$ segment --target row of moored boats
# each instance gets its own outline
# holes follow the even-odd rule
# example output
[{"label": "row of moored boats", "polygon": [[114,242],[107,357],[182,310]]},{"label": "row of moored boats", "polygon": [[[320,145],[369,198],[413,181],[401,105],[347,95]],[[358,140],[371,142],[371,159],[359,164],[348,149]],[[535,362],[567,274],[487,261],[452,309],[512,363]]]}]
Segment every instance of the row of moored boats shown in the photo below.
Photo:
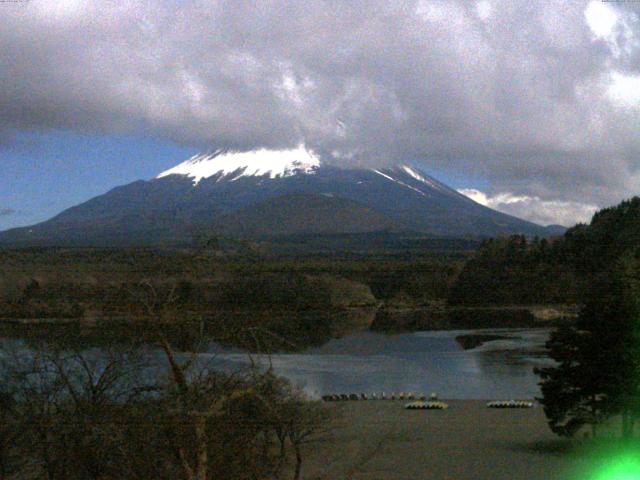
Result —
[{"label": "row of moored boats", "polygon": [[[429,401],[427,401],[427,396],[423,394],[403,393],[405,392],[388,394],[384,393],[378,394],[374,393],[370,394],[361,393],[323,395],[321,399],[328,402],[341,401],[383,400],[415,400],[405,405],[405,409],[444,409],[449,408],[447,404],[437,400],[437,395],[433,393],[429,396]],[[489,408],[534,408],[534,402],[521,400],[494,400],[485,404]]]},{"label": "row of moored boats", "polygon": [[[347,401],[370,400],[426,400],[427,396],[423,394],[405,393],[404,392],[398,393],[392,393],[388,395],[383,392],[381,394],[371,393],[373,394],[360,393],[325,395],[321,397],[323,400],[328,402],[333,401]],[[436,394],[431,394],[430,399],[434,400],[438,399]]]},{"label": "row of moored boats", "polygon": [[492,401],[487,403],[487,407],[492,408],[532,408],[534,405],[534,403],[530,401],[506,400],[498,400]]}]

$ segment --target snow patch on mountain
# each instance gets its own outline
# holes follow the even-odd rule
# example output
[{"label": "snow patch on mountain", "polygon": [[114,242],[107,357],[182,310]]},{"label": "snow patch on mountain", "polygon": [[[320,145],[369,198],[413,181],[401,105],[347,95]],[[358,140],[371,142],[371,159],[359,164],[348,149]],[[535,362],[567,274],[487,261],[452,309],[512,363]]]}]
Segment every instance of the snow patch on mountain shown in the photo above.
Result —
[{"label": "snow patch on mountain", "polygon": [[374,169],[372,171],[402,186],[412,190],[421,195],[426,197],[430,196],[428,194],[400,180],[394,178],[378,170]]},{"label": "snow patch on mountain", "polygon": [[381,172],[381,171],[374,169],[373,168],[373,172],[374,172],[388,179],[389,180],[396,182],[396,180],[388,175]]},{"label": "snow patch on mountain", "polygon": [[[431,189],[435,189],[447,194],[451,195],[452,191],[447,187],[416,169],[407,165],[398,165],[382,171],[374,169],[372,171],[394,182],[412,190],[426,197],[431,195],[427,192]],[[429,187],[426,192],[399,179],[394,177],[396,173],[408,181],[407,176]],[[453,192],[458,196],[457,192]]]},{"label": "snow patch on mountain", "polygon": [[159,174],[157,179],[171,175],[183,175],[193,179],[194,185],[198,184],[201,180],[218,175],[217,182],[222,180],[235,181],[242,177],[249,176],[267,176],[271,178],[278,178],[287,177],[298,174],[313,174],[320,165],[319,157],[301,145],[294,149],[282,150],[274,150],[262,149],[244,152],[234,152],[219,150],[210,153],[196,155],[176,166]]},{"label": "snow patch on mountain", "polygon": [[443,185],[438,182],[431,179],[429,177],[422,174],[413,168],[409,166],[405,165],[401,165],[399,168],[414,179],[426,184],[431,187],[440,190],[447,189]]}]

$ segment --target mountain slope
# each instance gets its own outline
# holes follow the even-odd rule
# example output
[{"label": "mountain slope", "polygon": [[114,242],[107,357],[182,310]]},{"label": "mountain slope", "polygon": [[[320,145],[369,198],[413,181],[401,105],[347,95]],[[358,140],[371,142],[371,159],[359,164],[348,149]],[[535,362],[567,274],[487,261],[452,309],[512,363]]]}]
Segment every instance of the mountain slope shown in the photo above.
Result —
[{"label": "mountain slope", "polygon": [[119,187],[63,212],[49,220],[33,226],[0,232],[0,244],[111,246],[189,244],[199,231],[238,236],[260,236],[308,233],[354,233],[387,230],[406,230],[438,236],[492,236],[515,233],[546,236],[550,233],[543,227],[484,207],[411,166],[401,165],[384,169],[343,169],[321,164],[317,157],[303,148],[291,150],[239,153],[219,151],[194,157],[148,181],[138,181]]},{"label": "mountain slope", "polygon": [[306,234],[331,234],[362,233],[386,231],[401,231],[407,229],[401,224],[372,209],[350,200],[320,195],[292,194],[269,199],[256,205],[252,205],[226,215],[213,222],[211,232],[222,236],[251,238]]}]

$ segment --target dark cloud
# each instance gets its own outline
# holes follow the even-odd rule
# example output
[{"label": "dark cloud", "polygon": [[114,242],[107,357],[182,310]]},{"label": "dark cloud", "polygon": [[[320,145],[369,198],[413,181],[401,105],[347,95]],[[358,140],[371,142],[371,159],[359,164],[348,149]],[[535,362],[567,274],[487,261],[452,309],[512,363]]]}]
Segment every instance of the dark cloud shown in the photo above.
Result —
[{"label": "dark cloud", "polygon": [[603,205],[638,192],[640,185],[640,32],[637,3],[488,0],[381,1],[377,0],[174,1],[126,0],[34,0],[26,4],[0,6],[3,24],[0,34],[0,135],[23,129],[69,129],[161,135],[188,144],[246,149],[262,146],[283,147],[305,142],[334,162],[375,164],[414,160],[435,171],[444,167],[481,176],[490,183],[489,196],[505,192],[553,201]]}]

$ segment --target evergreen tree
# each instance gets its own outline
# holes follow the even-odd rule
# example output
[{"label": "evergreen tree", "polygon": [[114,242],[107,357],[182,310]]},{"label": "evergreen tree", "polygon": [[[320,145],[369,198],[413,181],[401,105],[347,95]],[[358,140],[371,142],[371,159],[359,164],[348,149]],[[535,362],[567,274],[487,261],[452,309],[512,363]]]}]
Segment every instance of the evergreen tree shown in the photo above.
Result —
[{"label": "evergreen tree", "polygon": [[584,306],[575,325],[563,327],[553,332],[547,344],[551,358],[557,362],[556,366],[536,370],[541,377],[542,403],[551,428],[557,434],[569,436],[575,434],[583,425],[591,425],[595,436],[597,425],[610,416],[623,415],[623,436],[631,436],[640,389],[640,354],[638,330],[640,319],[640,261],[637,255],[630,255],[625,257],[609,271],[596,275],[590,289],[585,294]]}]

